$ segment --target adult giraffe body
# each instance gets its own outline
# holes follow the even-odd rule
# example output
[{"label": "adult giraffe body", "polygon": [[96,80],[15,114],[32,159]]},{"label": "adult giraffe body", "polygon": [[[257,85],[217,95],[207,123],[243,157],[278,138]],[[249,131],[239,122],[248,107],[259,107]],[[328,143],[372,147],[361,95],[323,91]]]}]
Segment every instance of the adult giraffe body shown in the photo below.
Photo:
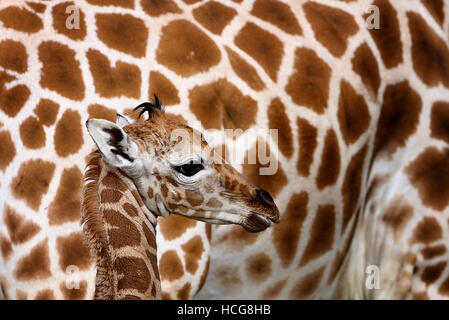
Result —
[{"label": "adult giraffe body", "polygon": [[[12,255],[12,248],[27,248],[41,240],[48,230],[78,229],[75,215],[61,214],[66,208],[67,185],[80,176],[80,166],[91,147],[81,129],[81,122],[91,116],[111,117],[158,92],[168,111],[203,129],[242,128],[279,128],[279,143],[270,149],[278,152],[279,168],[273,176],[259,176],[259,165],[242,165],[243,174],[273,194],[281,212],[282,223],[271,230],[258,235],[244,233],[236,227],[214,227],[210,272],[200,297],[265,298],[428,298],[449,296],[448,208],[448,139],[447,125],[449,102],[449,14],[447,1],[386,1],[279,1],[261,0],[225,1],[137,1],[90,0],[75,2],[81,10],[80,29],[65,28],[67,3],[2,1],[0,5],[1,129],[1,195],[2,222],[9,211],[26,218],[20,228],[33,229],[37,219],[48,212],[48,221],[31,238],[11,237],[6,224],[0,225],[2,256],[0,273],[11,272],[21,257]],[[172,251],[160,260],[175,267],[161,277],[176,288],[192,294],[199,288],[199,270],[205,270],[206,258],[198,265],[193,257],[206,256],[206,231],[202,225],[197,225],[201,246],[173,230],[167,233],[172,241],[163,250]],[[380,270],[380,290],[371,290],[365,286],[365,272],[371,264]],[[380,30],[368,29],[366,22],[370,5],[378,6],[380,15]],[[59,265],[55,239],[48,241],[52,271],[64,275]],[[46,280],[31,283],[6,283],[11,287],[44,285]],[[195,277],[191,285],[184,281],[184,275]],[[31,184],[29,188],[20,183],[24,180]]]}]

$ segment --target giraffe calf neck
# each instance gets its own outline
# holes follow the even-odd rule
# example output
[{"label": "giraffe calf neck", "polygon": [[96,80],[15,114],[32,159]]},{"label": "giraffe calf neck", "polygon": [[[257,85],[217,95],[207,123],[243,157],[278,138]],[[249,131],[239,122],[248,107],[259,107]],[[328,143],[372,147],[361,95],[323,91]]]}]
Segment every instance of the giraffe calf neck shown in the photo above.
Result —
[{"label": "giraffe calf neck", "polygon": [[97,150],[89,156],[84,177],[82,208],[82,220],[84,236],[95,260],[97,269],[95,291],[95,299],[117,300],[124,299],[161,299],[161,294],[160,278],[157,263],[155,232],[157,218],[145,207],[132,181],[121,171],[108,165],[101,157]]}]

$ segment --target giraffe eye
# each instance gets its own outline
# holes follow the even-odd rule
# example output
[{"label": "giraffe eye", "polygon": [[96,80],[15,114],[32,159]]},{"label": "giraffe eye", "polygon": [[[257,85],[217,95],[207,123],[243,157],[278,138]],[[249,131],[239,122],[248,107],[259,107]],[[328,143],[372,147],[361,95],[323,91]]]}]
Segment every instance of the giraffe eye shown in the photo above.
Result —
[{"label": "giraffe eye", "polygon": [[205,168],[204,167],[201,163],[196,163],[192,160],[188,163],[184,164],[180,166],[176,166],[175,169],[175,170],[184,175],[189,177],[194,175]]}]

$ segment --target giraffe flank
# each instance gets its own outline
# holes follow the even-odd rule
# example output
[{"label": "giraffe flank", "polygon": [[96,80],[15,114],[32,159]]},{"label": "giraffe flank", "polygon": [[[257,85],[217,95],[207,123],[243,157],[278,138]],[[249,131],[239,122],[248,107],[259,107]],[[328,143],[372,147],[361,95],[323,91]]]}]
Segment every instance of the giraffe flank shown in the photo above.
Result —
[{"label": "giraffe flank", "polygon": [[[67,8],[74,1],[4,1],[0,3],[0,170],[1,174],[0,275],[3,291],[11,298],[25,298],[25,292],[40,292],[27,298],[64,298],[63,290],[46,291],[49,278],[59,283],[66,280],[66,268],[74,258],[65,248],[73,248],[79,263],[85,255],[79,224],[79,177],[92,146],[80,124],[89,118],[115,119],[115,111],[132,116],[130,108],[157,93],[167,106],[167,114],[208,134],[205,130],[242,129],[242,134],[213,147],[243,151],[256,149],[256,142],[244,143],[251,129],[279,129],[278,142],[270,145],[270,156],[279,163],[277,172],[270,176],[258,175],[265,163],[248,164],[244,152],[231,162],[247,178],[271,193],[278,204],[282,222],[262,233],[248,233],[239,226],[213,226],[213,230],[175,215],[159,222],[157,240],[163,298],[192,297],[204,283],[198,298],[449,298],[448,154],[449,62],[449,10],[446,0],[318,0],[304,1],[244,0],[223,1],[195,0],[95,0],[75,1],[80,13],[79,29],[66,28]],[[371,290],[365,286],[365,272],[371,264],[380,270],[380,289]],[[373,5],[379,9],[379,29],[367,29],[368,9]],[[92,266],[86,261],[79,274],[86,275]]]},{"label": "giraffe flank", "polygon": [[[158,216],[168,217],[171,213],[212,223],[226,224],[230,223],[239,224],[249,231],[256,232],[264,230],[271,224],[270,220],[278,222],[279,212],[270,195],[265,191],[251,184],[233,168],[212,151],[200,136],[197,142],[193,137],[200,134],[179,122],[166,117],[157,105],[149,104],[144,111],[149,111],[150,119],[130,125],[123,116],[118,115],[118,119],[125,127],[121,127],[106,120],[90,119],[86,125],[98,149],[89,156],[84,181],[82,201],[82,219],[84,232],[95,259],[96,278],[95,299],[158,299],[162,298],[157,257],[157,250],[155,230]],[[181,130],[187,134],[177,135],[175,130]]]}]

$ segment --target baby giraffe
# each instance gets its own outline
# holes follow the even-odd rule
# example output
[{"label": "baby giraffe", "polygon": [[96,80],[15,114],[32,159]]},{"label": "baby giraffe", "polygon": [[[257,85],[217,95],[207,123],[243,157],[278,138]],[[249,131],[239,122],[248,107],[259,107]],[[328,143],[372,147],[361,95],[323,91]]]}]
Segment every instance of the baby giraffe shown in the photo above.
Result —
[{"label": "baby giraffe", "polygon": [[156,98],[154,103],[144,103],[136,108],[148,113],[148,120],[131,123],[124,117],[118,114],[116,124],[102,119],[91,119],[86,122],[87,129],[98,149],[90,154],[84,176],[82,204],[82,219],[84,235],[95,259],[97,269],[95,299],[161,299],[161,293],[159,271],[157,266],[155,233],[157,217],[176,214],[210,223],[221,224],[239,224],[252,233],[266,229],[273,222],[279,222],[279,212],[269,193],[247,181],[244,177],[211,150],[199,132],[166,116]]}]

